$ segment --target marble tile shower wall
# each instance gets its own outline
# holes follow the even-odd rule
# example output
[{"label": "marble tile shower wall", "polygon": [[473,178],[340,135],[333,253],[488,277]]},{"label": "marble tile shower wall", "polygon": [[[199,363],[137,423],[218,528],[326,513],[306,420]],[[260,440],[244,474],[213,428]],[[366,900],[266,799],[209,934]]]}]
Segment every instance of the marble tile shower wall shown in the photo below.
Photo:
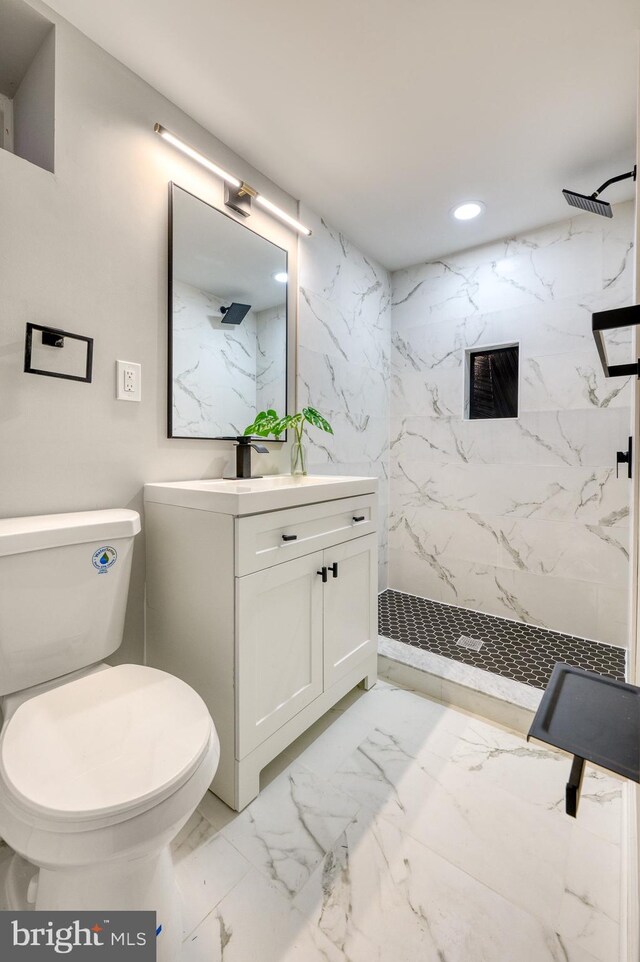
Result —
[{"label": "marble tile shower wall", "polygon": [[310,210],[302,207],[300,216],[313,230],[313,236],[302,243],[300,249],[300,273],[298,359],[298,396],[300,407],[310,403],[328,417],[336,434],[332,436],[309,429],[310,467],[316,473],[362,475],[375,475],[379,478],[380,588],[387,585],[387,557],[390,391],[391,284],[389,273],[354,247],[348,239],[328,226]]},{"label": "marble tile shower wall", "polygon": [[[591,311],[632,303],[633,205],[619,205],[611,222],[586,214],[536,232],[393,273],[391,379],[389,582],[392,588],[602,641],[626,645],[630,483],[615,476],[615,450],[626,449],[630,426],[631,385],[627,379],[606,380],[602,375],[590,328]],[[463,419],[465,358],[468,349],[518,342],[520,346],[520,401],[517,420],[473,421]]]},{"label": "marble tile shower wall", "polygon": [[173,426],[175,435],[209,437],[229,434],[230,424],[235,434],[241,434],[254,417],[256,401],[256,322],[254,312],[249,312],[242,324],[232,328],[222,325],[220,307],[224,301],[212,294],[179,281],[174,281],[173,296],[173,353],[174,361]]},{"label": "marble tile shower wall", "polygon": [[257,312],[255,317],[256,339],[256,407],[258,411],[274,408],[283,411],[283,386],[286,382],[286,358],[283,346],[286,342],[286,329],[287,319],[285,304]]}]

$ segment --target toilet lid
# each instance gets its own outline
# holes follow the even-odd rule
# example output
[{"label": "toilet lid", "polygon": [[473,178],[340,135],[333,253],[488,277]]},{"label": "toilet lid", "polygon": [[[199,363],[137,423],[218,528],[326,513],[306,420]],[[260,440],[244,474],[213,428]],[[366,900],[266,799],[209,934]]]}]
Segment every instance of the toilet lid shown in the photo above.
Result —
[{"label": "toilet lid", "polygon": [[135,665],[121,665],[74,680],[25,701],[7,723],[0,746],[0,771],[8,789],[27,809],[58,819],[96,819],[169,794],[189,778],[208,748],[214,724],[201,697],[185,683],[161,670]]}]

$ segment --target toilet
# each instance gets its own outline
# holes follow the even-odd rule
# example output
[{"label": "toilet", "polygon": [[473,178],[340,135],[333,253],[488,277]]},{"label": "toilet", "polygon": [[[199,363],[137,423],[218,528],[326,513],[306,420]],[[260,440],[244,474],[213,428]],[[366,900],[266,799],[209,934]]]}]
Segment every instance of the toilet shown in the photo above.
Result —
[{"label": "toilet", "polygon": [[168,962],[178,958],[182,934],[179,904],[169,846],[207,791],[219,762],[219,740],[209,712],[199,695],[184,682],[164,672],[140,665],[107,666],[102,661],[121,646],[135,535],[140,531],[140,516],[134,511],[116,509],[0,520],[0,707],[3,715],[0,736],[0,836],[16,854],[0,865],[0,897],[3,909],[82,910],[147,909],[157,912],[158,959]]}]

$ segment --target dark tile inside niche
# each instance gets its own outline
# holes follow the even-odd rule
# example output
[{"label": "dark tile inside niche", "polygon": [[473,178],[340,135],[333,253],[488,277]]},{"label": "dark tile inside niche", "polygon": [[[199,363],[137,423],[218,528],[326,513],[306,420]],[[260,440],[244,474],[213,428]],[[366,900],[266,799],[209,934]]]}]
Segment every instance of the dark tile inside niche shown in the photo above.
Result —
[{"label": "dark tile inside niche", "polygon": [[[451,606],[393,590],[386,590],[379,597],[379,633],[384,636],[524,683],[537,688],[545,688],[555,663],[560,661],[624,681],[626,653],[624,649],[465,609]],[[477,651],[468,645],[459,645],[460,639],[481,641],[483,646]]]}]

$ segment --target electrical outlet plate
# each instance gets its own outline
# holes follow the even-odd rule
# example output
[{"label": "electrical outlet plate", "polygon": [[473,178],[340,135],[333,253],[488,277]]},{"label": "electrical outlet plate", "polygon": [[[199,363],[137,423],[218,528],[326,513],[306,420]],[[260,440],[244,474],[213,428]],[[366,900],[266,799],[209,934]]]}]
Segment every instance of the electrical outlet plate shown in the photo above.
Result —
[{"label": "electrical outlet plate", "polygon": [[141,398],[141,367],[140,363],[122,361],[118,360],[116,363],[116,396],[117,400],[134,401],[140,402]]}]

